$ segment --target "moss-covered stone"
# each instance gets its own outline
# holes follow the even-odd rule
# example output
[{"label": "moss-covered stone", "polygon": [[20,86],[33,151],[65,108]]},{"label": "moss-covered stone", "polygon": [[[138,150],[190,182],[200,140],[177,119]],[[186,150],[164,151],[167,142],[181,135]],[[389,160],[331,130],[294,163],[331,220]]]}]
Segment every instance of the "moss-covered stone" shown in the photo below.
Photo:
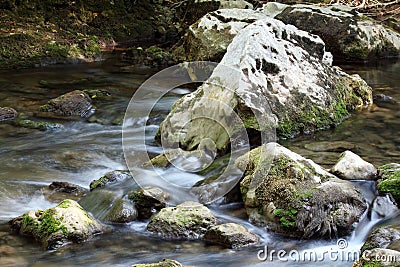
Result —
[{"label": "moss-covered stone", "polygon": [[14,122],[14,125],[25,128],[41,130],[42,131],[50,130],[54,129],[58,129],[63,127],[63,125],[58,123],[41,121],[35,121],[28,119],[19,119]]},{"label": "moss-covered stone", "polygon": [[158,211],[166,207],[167,202],[170,198],[169,194],[165,192],[161,189],[157,187],[147,187],[143,188],[137,189],[128,193],[128,198],[134,202],[137,209],[138,209],[139,217],[146,219],[150,218],[153,214],[154,211]]},{"label": "moss-covered stone", "polygon": [[113,184],[120,183],[129,179],[133,179],[132,176],[128,170],[116,170],[107,173],[98,179],[97,180],[93,180],[90,184],[90,189],[91,191],[97,188],[101,188],[109,184]]},{"label": "moss-covered stone", "polygon": [[54,249],[66,244],[68,242],[82,242],[96,234],[106,231],[106,228],[100,224],[92,217],[76,202],[72,200],[66,199],[55,207],[42,211],[31,211],[10,221],[11,226],[13,230],[23,235],[31,236],[41,243],[47,249]]},{"label": "moss-covered stone", "polygon": [[391,164],[387,164],[379,167],[378,170],[378,175],[380,178],[377,182],[377,188],[380,193],[390,193],[393,197],[399,206],[400,204],[400,165],[398,164],[393,163]]},{"label": "moss-covered stone", "polygon": [[170,207],[164,208],[157,214],[151,218],[147,228],[148,231],[155,233],[166,239],[197,239],[203,235],[208,228],[216,224],[217,220],[209,209],[197,202],[185,202],[175,207]]},{"label": "moss-covered stone", "polygon": [[244,178],[240,184],[240,188],[245,207],[251,221],[258,225],[265,226],[270,230],[290,236],[297,236],[306,238],[342,236],[351,233],[353,223],[358,220],[366,208],[362,195],[349,182],[340,180],[313,162],[275,143],[269,143],[251,151],[247,154],[238,158],[234,164],[244,172]]}]

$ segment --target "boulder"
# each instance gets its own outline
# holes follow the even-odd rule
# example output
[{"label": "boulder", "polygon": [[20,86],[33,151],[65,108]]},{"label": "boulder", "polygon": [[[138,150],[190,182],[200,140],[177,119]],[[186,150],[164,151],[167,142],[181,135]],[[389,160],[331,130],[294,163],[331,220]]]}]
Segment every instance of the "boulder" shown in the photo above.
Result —
[{"label": "boulder", "polygon": [[377,182],[377,188],[379,193],[382,194],[388,193],[392,195],[398,205],[400,205],[400,164],[392,163],[391,164],[387,164],[379,167],[378,170],[378,176],[379,178]]},{"label": "boulder", "polygon": [[275,18],[280,20],[287,24],[292,24],[298,28],[320,36],[324,41],[328,50],[333,54],[335,59],[341,59],[361,61],[386,57],[398,57],[400,54],[400,34],[383,25],[379,22],[365,16],[357,12],[355,8],[340,5],[322,6],[300,4],[287,7],[279,14]]},{"label": "boulder", "polygon": [[151,186],[147,187],[134,190],[128,194],[128,198],[134,202],[139,214],[138,214],[140,218],[147,219],[151,217],[155,211],[160,210],[166,207],[167,202],[170,198],[169,194],[165,192],[161,189],[157,187]]},{"label": "boulder", "polygon": [[245,207],[251,221],[256,225],[265,226],[271,231],[294,237],[311,238],[328,238],[344,236],[350,234],[354,223],[358,221],[367,207],[361,193],[349,182],[341,180],[310,160],[303,157],[275,143],[269,143],[251,151],[237,159],[235,163],[245,174],[240,186]]},{"label": "boulder", "polygon": [[184,36],[182,44],[181,42],[173,48],[173,57],[175,61],[210,61],[219,62],[224,55],[229,45],[240,30],[259,19],[268,17],[264,13],[250,9],[239,9],[233,8],[231,9],[220,9],[207,14],[190,26]]},{"label": "boulder", "polygon": [[52,182],[49,186],[42,188],[42,192],[47,200],[53,202],[59,202],[65,199],[71,199],[77,201],[84,195],[88,192],[88,190],[78,185],[72,184],[67,182],[63,182],[55,181],[56,182]]},{"label": "boulder", "polygon": [[90,190],[92,190],[106,186],[108,184],[116,184],[133,178],[131,174],[128,170],[116,170],[107,173],[103,176],[97,180],[93,180],[90,184]]},{"label": "boulder", "polygon": [[15,121],[18,115],[17,111],[15,109],[8,107],[0,107],[0,122],[11,121]]},{"label": "boulder", "polygon": [[341,178],[347,180],[368,180],[375,179],[377,174],[377,170],[371,163],[364,161],[361,157],[354,153],[350,151],[344,151],[341,155],[337,163],[332,167],[331,172]]},{"label": "boulder", "polygon": [[218,244],[225,247],[230,248],[234,248],[234,249],[255,244],[258,243],[259,239],[257,236],[247,231],[247,229],[241,225],[234,223],[227,223],[225,224],[217,225],[212,227],[208,229],[203,238],[207,242]]},{"label": "boulder", "polygon": [[70,242],[75,243],[80,243],[97,234],[107,231],[108,229],[99,223],[76,202],[72,200],[66,199],[55,207],[42,211],[30,211],[19,217],[13,219],[10,222],[12,230],[22,235],[31,236],[41,243],[45,249],[54,249],[64,245]]},{"label": "boulder", "polygon": [[152,217],[147,227],[147,230],[157,234],[163,238],[170,239],[197,239],[203,235],[207,230],[209,228],[217,224],[217,220],[209,209],[200,203],[187,201],[175,207],[170,207],[164,208],[157,214]]},{"label": "boulder", "polygon": [[39,108],[42,113],[50,112],[58,116],[64,117],[79,116],[85,118],[89,116],[93,107],[92,108],[91,99],[85,92],[78,90],[74,90],[74,91],[67,93],[56,98],[50,100],[44,105]]},{"label": "boulder", "polygon": [[133,267],[184,267],[182,264],[174,260],[167,259],[163,259],[162,261],[157,263],[141,264],[135,264],[131,266]]},{"label": "boulder", "polygon": [[329,65],[329,53],[325,52],[325,46],[320,38],[274,19],[268,18],[256,21],[240,31],[229,46],[227,52],[208,80],[194,92],[185,96],[174,103],[171,111],[160,126],[157,137],[167,144],[178,144],[183,149],[194,150],[203,139],[210,138],[220,151],[226,149],[232,137],[240,134],[244,126],[247,130],[274,133],[276,127],[278,137],[288,138],[302,132],[306,133],[334,126],[349,116],[350,111],[372,103],[372,89],[357,75],[349,75]]}]

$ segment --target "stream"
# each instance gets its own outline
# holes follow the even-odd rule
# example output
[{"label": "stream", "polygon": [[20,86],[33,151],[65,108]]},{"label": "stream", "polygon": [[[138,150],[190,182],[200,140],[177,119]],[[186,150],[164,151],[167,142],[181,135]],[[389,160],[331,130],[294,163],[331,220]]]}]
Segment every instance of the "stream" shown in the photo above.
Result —
[{"label": "stream", "polygon": [[[45,131],[17,127],[0,123],[0,246],[7,244],[15,249],[12,266],[130,266],[136,263],[158,262],[164,258],[174,259],[188,266],[300,266],[352,266],[353,258],[347,259],[340,255],[334,260],[324,251],[357,252],[374,225],[384,222],[377,216],[365,214],[354,230],[353,234],[345,239],[345,248],[338,248],[338,240],[294,240],[270,233],[248,223],[243,206],[239,203],[222,204],[218,201],[208,206],[221,221],[240,223],[261,237],[260,245],[236,250],[226,249],[199,241],[172,241],[162,240],[146,232],[146,221],[137,221],[124,225],[112,225],[113,232],[97,236],[84,243],[67,246],[54,251],[46,251],[31,239],[9,234],[7,223],[10,219],[30,210],[44,209],[57,205],[45,198],[41,189],[54,181],[66,181],[88,188],[91,181],[99,178],[109,171],[127,169],[121,142],[121,125],[126,108],[134,92],[145,80],[159,70],[148,68],[130,68],[118,57],[112,56],[101,62],[78,65],[62,65],[35,69],[0,71],[0,107],[10,106],[32,118],[39,107],[52,98],[76,89],[105,89],[112,94],[110,99],[95,101],[96,113],[88,121],[61,121],[62,128]],[[341,153],[325,147],[330,143],[343,140],[353,145],[353,151],[376,166],[393,162],[400,162],[400,104],[400,62],[385,61],[370,65],[340,65],[346,72],[360,74],[374,90],[374,95],[385,94],[386,98],[381,97],[371,109],[354,112],[351,117],[336,128],[287,140],[280,140],[281,144],[329,169],[336,161]],[[191,89],[180,88],[168,94],[157,103],[146,126],[147,137],[146,142],[148,153],[153,156],[163,151],[153,140],[159,124],[170,109],[173,103]],[[284,261],[276,258],[260,260],[258,256],[265,256],[265,249],[271,250],[300,251],[314,250],[319,258],[313,261]],[[169,168],[163,172],[177,184],[192,184],[206,177],[201,175],[182,172],[174,168]],[[375,184],[369,181],[354,181],[370,204],[375,196]],[[145,119],[138,116],[137,121]],[[0,258],[0,265],[5,262]]]}]

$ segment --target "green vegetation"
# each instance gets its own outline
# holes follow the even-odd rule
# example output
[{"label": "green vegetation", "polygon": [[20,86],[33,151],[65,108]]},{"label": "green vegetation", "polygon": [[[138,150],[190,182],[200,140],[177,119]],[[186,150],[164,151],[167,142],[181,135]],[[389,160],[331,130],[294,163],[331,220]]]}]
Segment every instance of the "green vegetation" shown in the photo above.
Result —
[{"label": "green vegetation", "polygon": [[274,215],[280,218],[279,219],[279,220],[282,227],[286,228],[291,229],[295,228],[296,224],[297,214],[297,210],[293,208],[289,208],[288,210],[282,209],[277,209],[274,211]]},{"label": "green vegetation", "polygon": [[397,203],[400,203],[400,167],[394,165],[388,164],[380,167],[379,168],[380,172],[382,173],[381,176],[382,180],[378,181],[377,188],[381,193],[390,193],[393,197]]}]

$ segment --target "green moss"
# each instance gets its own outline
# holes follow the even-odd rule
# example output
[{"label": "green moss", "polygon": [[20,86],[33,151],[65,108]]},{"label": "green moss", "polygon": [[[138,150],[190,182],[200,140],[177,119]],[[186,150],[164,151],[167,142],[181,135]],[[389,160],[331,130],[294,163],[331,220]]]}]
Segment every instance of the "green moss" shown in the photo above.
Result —
[{"label": "green moss", "polygon": [[37,232],[38,226],[39,225],[38,222],[27,213],[25,213],[22,218],[21,225],[21,229],[23,229],[24,233],[29,233],[33,235]]},{"label": "green moss", "polygon": [[45,211],[44,211],[38,219],[39,223],[39,227],[37,232],[37,236],[39,240],[45,239],[54,234],[60,231],[65,235],[69,234],[68,233],[67,227],[64,225],[62,223],[63,218],[56,218],[55,216],[55,212],[53,209],[49,209]]},{"label": "green moss", "polygon": [[274,215],[278,217],[279,217],[280,225],[285,228],[290,229],[291,229],[295,228],[296,224],[297,215],[298,211],[297,210],[293,208],[289,208],[288,210],[282,209],[277,209],[274,211]]},{"label": "green moss", "polygon": [[380,192],[385,193],[389,193],[393,196],[397,203],[400,203],[400,171],[397,171],[385,178],[382,182],[378,183],[377,188]]},{"label": "green moss", "polygon": [[39,111],[43,112],[47,112],[52,108],[48,105],[47,104],[43,105],[39,107]]},{"label": "green moss", "polygon": [[57,207],[66,209],[67,208],[71,207],[71,201],[68,199],[63,200],[61,203],[60,202],[57,206]]}]

